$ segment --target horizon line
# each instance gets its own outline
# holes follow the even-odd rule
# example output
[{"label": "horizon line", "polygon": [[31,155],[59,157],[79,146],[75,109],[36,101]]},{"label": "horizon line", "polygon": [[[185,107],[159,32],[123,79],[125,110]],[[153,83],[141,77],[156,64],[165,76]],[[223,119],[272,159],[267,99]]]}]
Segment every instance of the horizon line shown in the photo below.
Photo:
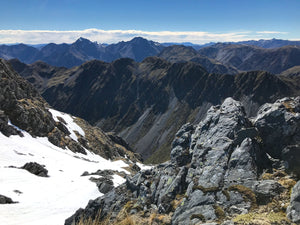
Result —
[{"label": "horizon line", "polygon": [[11,45],[20,43],[28,45],[34,45],[51,43],[60,44],[64,43],[69,44],[73,43],[81,37],[89,40],[93,42],[109,44],[117,43],[123,41],[129,41],[136,37],[140,37],[160,43],[183,43],[188,42],[197,45],[203,45],[212,42],[219,43],[230,42],[251,41],[277,39],[282,40],[299,41],[300,39],[288,38],[288,32],[280,31],[236,31],[219,33],[200,31],[153,31],[131,30],[104,30],[94,28],[79,30],[67,30],[63,31],[53,30],[0,30],[0,44],[9,44]]}]

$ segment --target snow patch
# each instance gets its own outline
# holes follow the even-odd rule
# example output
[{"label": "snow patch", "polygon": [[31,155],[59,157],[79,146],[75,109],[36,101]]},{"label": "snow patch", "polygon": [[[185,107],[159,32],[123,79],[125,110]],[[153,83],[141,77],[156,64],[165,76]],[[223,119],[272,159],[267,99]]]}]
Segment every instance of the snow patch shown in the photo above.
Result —
[{"label": "snow patch", "polygon": [[[79,208],[85,207],[90,199],[94,199],[102,195],[98,190],[96,184],[90,181],[88,176],[80,176],[86,171],[90,173],[100,170],[109,169],[127,173],[122,167],[128,166],[122,160],[114,161],[107,160],[87,150],[87,155],[85,155],[62,149],[52,144],[45,137],[34,138],[28,133],[23,130],[24,138],[17,135],[7,137],[0,133],[0,194],[7,196],[18,202],[17,204],[6,204],[0,206],[0,224],[11,225],[54,225],[60,225]],[[39,177],[32,174],[25,170],[16,168],[11,168],[8,166],[20,167],[28,162],[36,162],[46,167],[49,177]],[[61,116],[67,123],[69,130],[83,132],[70,116],[51,109],[53,117]],[[115,187],[125,181],[122,177],[114,174],[113,180]]]},{"label": "snow patch", "polygon": [[149,170],[153,168],[153,166],[147,165],[145,165],[141,163],[137,162],[136,164],[142,169],[140,170]]},{"label": "snow patch", "polygon": [[52,109],[48,109],[52,115],[53,118],[56,122],[60,122],[61,121],[57,118],[59,117],[63,118],[66,123],[67,124],[64,124],[67,128],[71,134],[70,135],[70,136],[73,140],[78,141],[78,139],[74,131],[77,131],[80,135],[85,136],[85,133],[81,127],[74,122],[73,117],[68,114]]}]

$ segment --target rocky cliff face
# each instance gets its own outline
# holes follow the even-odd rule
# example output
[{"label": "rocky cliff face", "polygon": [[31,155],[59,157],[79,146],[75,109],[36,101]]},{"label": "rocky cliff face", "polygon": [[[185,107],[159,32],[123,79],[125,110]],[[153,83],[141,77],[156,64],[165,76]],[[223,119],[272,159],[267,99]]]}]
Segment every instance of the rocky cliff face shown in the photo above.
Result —
[{"label": "rocky cliff face", "polygon": [[134,221],[139,224],[161,223],[170,224],[201,224],[207,222],[214,224],[291,224],[290,219],[295,222],[299,221],[298,213],[299,209],[299,185],[294,187],[290,206],[286,209],[289,204],[289,192],[295,181],[300,174],[297,161],[300,141],[300,97],[280,99],[273,104],[263,104],[255,118],[248,118],[241,103],[228,97],[221,105],[213,106],[208,110],[205,119],[196,125],[186,124],[177,132],[172,143],[171,160],[147,170],[140,172],[104,196],[90,202],[85,209],[78,210],[73,216],[66,220],[66,225],[82,222],[89,219],[110,222]]},{"label": "rocky cliff face", "polygon": [[157,57],[150,57],[139,63],[129,59],[121,59],[108,63],[94,60],[77,67],[68,70],[44,65],[43,63],[37,63],[23,67],[13,60],[12,63],[21,75],[39,87],[44,98],[54,107],[60,110],[83,118],[107,131],[113,131],[121,136],[137,151],[150,162],[162,162],[169,159],[170,149],[169,147],[176,132],[182,125],[188,122],[198,122],[204,117],[207,110],[211,105],[219,104],[227,97],[232,96],[242,102],[248,115],[254,115],[261,104],[272,101],[285,96],[296,96],[299,92],[299,85],[291,78],[284,79],[266,72],[258,71],[241,73],[234,76],[226,74],[210,74],[198,63],[190,62],[172,63]]}]

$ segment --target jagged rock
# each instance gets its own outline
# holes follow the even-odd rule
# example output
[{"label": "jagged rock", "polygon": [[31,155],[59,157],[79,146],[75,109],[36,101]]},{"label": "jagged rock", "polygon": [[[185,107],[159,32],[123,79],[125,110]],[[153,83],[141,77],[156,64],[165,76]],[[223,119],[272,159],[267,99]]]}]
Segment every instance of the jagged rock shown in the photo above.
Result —
[{"label": "jagged rock", "polygon": [[43,99],[35,88],[16,73],[4,60],[0,59],[0,79],[0,108],[13,124],[21,129],[28,131],[31,135],[38,136],[46,136],[54,127],[55,122],[52,117],[49,111],[44,107],[48,104]]},{"label": "jagged rock", "polygon": [[97,178],[91,177],[90,180],[96,183],[97,186],[99,191],[104,194],[105,194],[113,189],[114,187],[112,179],[112,177],[110,176],[106,177]]},{"label": "jagged rock", "polygon": [[[70,135],[70,132],[64,124],[66,124],[66,122],[62,123],[64,122],[56,122],[56,127],[65,134],[68,135]],[[64,120],[62,118],[58,117],[58,119]]]},{"label": "jagged rock", "polygon": [[188,164],[191,160],[191,155],[189,151],[189,149],[191,138],[192,133],[194,130],[194,126],[189,123],[184,125],[183,125],[177,133],[176,133],[174,141],[172,143],[172,149],[170,157],[171,157],[171,162],[175,163],[179,166],[182,166]]},{"label": "jagged rock", "polygon": [[[172,215],[171,224],[193,224],[221,222],[227,217],[251,212],[254,208],[261,204],[266,204],[283,191],[283,186],[273,180],[259,180],[260,175],[266,170],[272,170],[272,163],[265,150],[270,144],[267,139],[267,133],[263,133],[263,128],[269,126],[266,112],[262,111],[252,122],[248,119],[241,104],[231,98],[227,98],[222,105],[212,107],[208,110],[206,118],[195,127],[189,124],[183,126],[176,134],[172,146],[170,161],[160,164],[148,170],[141,171],[131,178],[127,177],[125,184],[112,190],[102,197],[89,203],[85,210],[79,211],[65,224],[69,224],[82,216],[88,219],[87,215],[94,216],[95,205],[104,209],[104,213],[100,212],[102,220],[109,211],[113,214],[112,220],[116,217],[122,208],[127,207],[130,202],[134,202],[136,207],[130,208],[128,212],[136,214],[141,210],[152,209],[159,213]],[[281,146],[291,148],[282,155],[286,155],[285,161],[289,161],[287,156],[296,155],[297,149],[293,149],[287,143],[288,134],[295,134],[298,113],[291,113],[294,115],[285,115],[284,120],[276,124],[288,124],[291,132],[282,135],[283,141],[286,145]],[[291,213],[296,210],[298,203],[291,204]],[[294,103],[295,99],[291,99],[291,105],[296,105],[297,99]],[[299,139],[295,138],[293,143],[299,143]],[[277,102],[273,108],[271,104],[269,109],[276,108]],[[228,221],[223,224],[232,224],[232,221]],[[284,129],[279,128],[279,131],[285,132]],[[290,164],[294,169],[297,165]],[[295,212],[289,215],[297,215]],[[120,200],[115,204],[116,199]],[[254,124],[259,124],[257,128]],[[294,197],[293,201],[298,198]],[[271,120],[271,124],[275,121]]]},{"label": "jagged rock", "polygon": [[282,151],[285,147],[299,143],[300,139],[300,96],[293,98],[285,98],[278,100],[273,104],[268,103],[263,105],[259,110],[257,116],[254,121],[254,126],[258,129],[260,137],[263,138],[264,150],[274,158],[278,158],[281,159]]},{"label": "jagged rock", "polygon": [[95,175],[97,175],[102,176],[107,178],[112,179],[112,175],[114,175],[114,171],[112,170],[106,169],[108,170],[98,170],[95,172],[90,173],[86,171],[82,174],[82,176]]},{"label": "jagged rock", "polygon": [[15,202],[10,198],[0,194],[0,204],[8,204],[17,203]]},{"label": "jagged rock", "polygon": [[207,220],[213,220],[217,219],[213,205],[201,205],[203,206],[198,206],[188,209],[187,208],[184,212],[181,208],[181,210],[176,210],[174,213],[172,220],[172,224],[180,225],[191,224],[189,223],[195,224],[199,222],[204,222]]},{"label": "jagged rock", "polygon": [[237,183],[242,184],[248,187],[252,187],[257,178],[258,173],[261,168],[265,168],[270,165],[268,165],[269,160],[264,152],[260,150],[258,145],[255,140],[249,139],[251,138],[246,138],[232,153],[230,159],[228,163],[228,169],[225,175],[224,182],[226,186],[230,186],[233,183]]},{"label": "jagged rock", "polygon": [[45,167],[35,162],[28,162],[30,163],[26,163],[23,167],[22,165],[21,169],[24,169],[33,174],[39,176],[44,177],[48,177],[48,170],[44,168]]},{"label": "jagged rock", "polygon": [[287,217],[292,221],[296,223],[300,223],[300,182],[299,180],[293,188],[292,191],[290,204],[287,209]]},{"label": "jagged rock", "polygon": [[277,196],[278,195],[282,192],[284,188],[277,182],[273,180],[262,180],[257,183],[254,188],[254,191],[257,197],[257,202],[261,204],[265,204],[271,201],[273,197]]},{"label": "jagged rock", "polygon": [[22,137],[24,135],[21,132],[14,127],[8,124],[9,120],[7,116],[7,115],[4,114],[4,111],[0,110],[0,133],[1,131],[4,135],[9,137],[11,135],[18,135]]},{"label": "jagged rock", "polygon": [[[106,197],[100,197],[94,200],[89,201],[89,202],[86,208],[77,210],[75,214],[70,217],[71,218],[66,219],[65,224],[68,225],[78,224],[81,218],[82,219],[89,219],[94,220],[98,215],[99,219],[102,219],[109,215],[113,219],[117,216],[117,212],[119,212],[124,205],[129,201],[130,201],[130,196],[127,195],[125,185],[122,185],[118,187],[113,189],[104,196]],[[97,214],[100,212],[100,215]],[[111,210],[114,209],[113,211]]]},{"label": "jagged rock", "polygon": [[112,190],[114,188],[113,184],[106,182],[104,182],[98,185],[97,183],[98,188],[101,193],[105,194]]}]

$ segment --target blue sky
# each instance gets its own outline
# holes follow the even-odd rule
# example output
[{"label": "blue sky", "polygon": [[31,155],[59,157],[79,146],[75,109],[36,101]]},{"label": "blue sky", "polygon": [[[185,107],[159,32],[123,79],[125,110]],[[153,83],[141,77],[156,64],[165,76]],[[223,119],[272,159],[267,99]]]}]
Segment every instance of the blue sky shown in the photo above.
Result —
[{"label": "blue sky", "polygon": [[[81,35],[95,41],[111,43],[121,40],[127,40],[135,36],[141,36],[161,42],[168,41],[189,41],[197,43],[205,43],[211,41],[223,41],[268,38],[295,39],[300,41],[300,0],[187,0],[183,1],[173,0],[141,0],[137,1],[113,0],[105,1],[97,0],[0,0],[1,5],[0,24],[0,43],[13,43],[17,42],[34,43],[54,42],[58,43],[65,42],[72,42]],[[168,30],[170,33],[161,33]]]}]

